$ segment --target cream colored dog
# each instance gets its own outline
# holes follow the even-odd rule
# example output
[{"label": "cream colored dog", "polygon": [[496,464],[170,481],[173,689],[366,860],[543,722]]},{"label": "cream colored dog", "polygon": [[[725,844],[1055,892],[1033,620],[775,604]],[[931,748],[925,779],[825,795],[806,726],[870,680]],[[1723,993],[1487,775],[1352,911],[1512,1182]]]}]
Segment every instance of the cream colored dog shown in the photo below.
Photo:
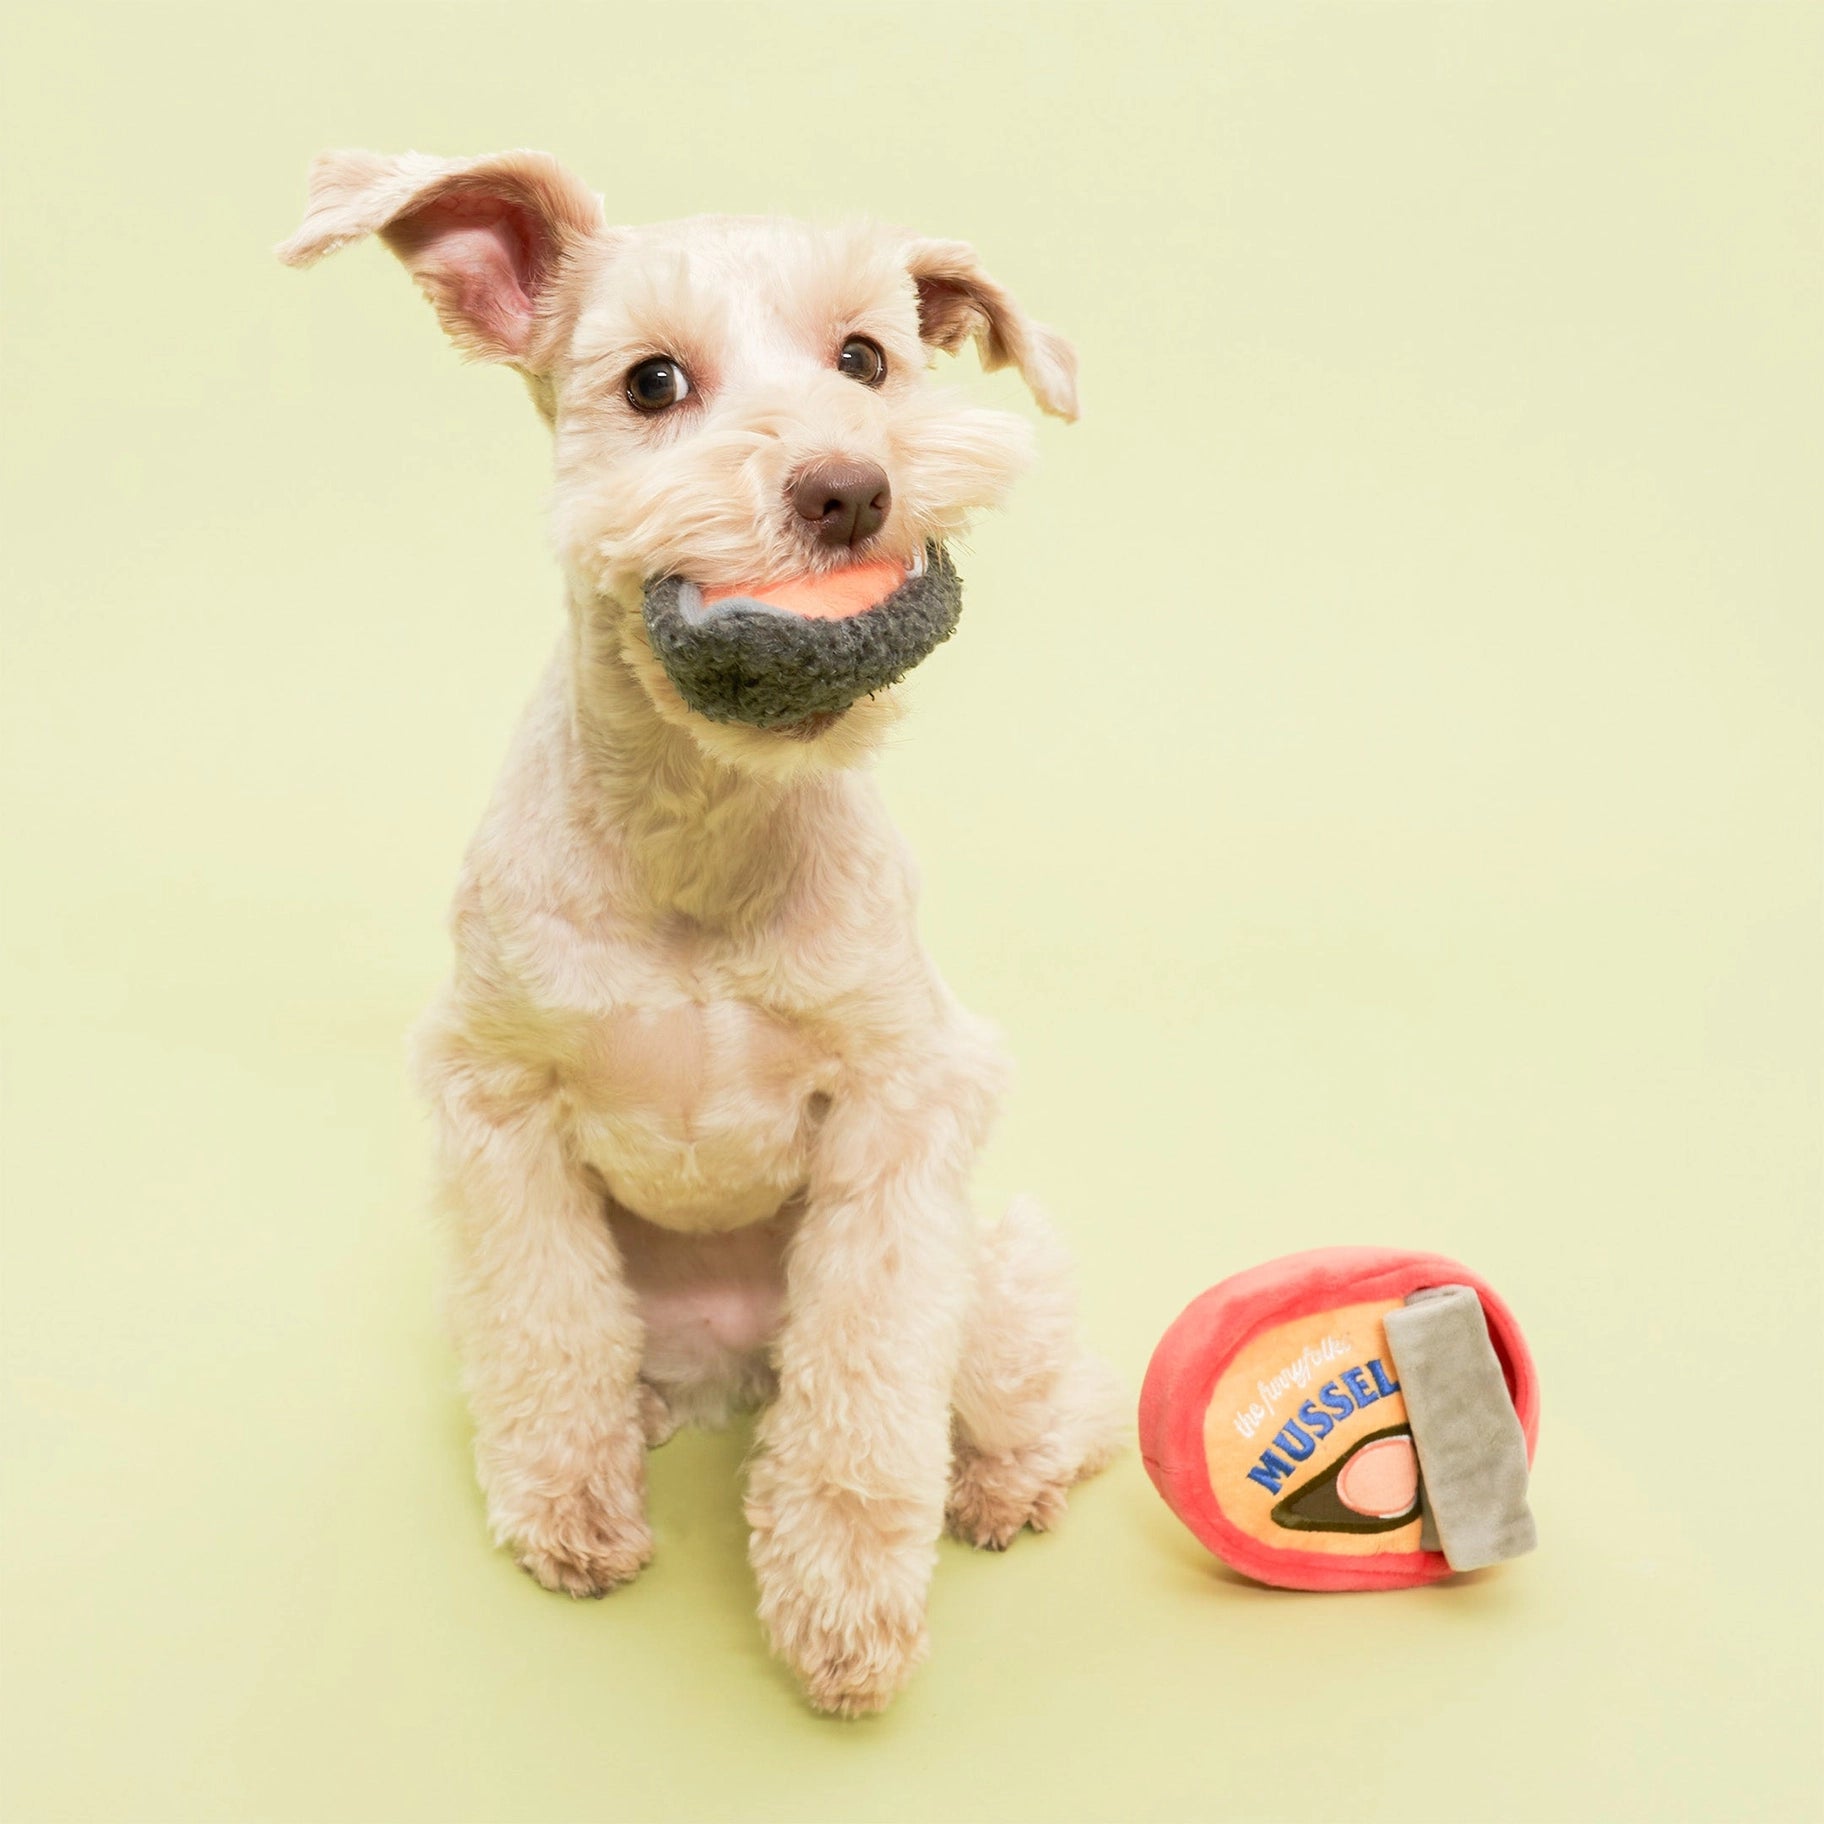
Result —
[{"label": "cream colored dog", "polygon": [[653,578],[688,578],[705,597],[789,578],[801,610],[876,573],[912,579],[976,511],[999,502],[1028,452],[1025,425],[927,386],[929,353],[975,338],[986,366],[1015,365],[1046,411],[1074,417],[1074,355],[1062,338],[1026,318],[963,244],[765,219],[699,218],[642,228],[608,227],[598,198],[549,157],[525,151],[461,162],[346,152],[316,161],[305,222],[280,257],[299,266],[373,232],[407,265],[462,350],[518,369],[555,436],[555,540],[568,588],[569,626],[466,861],[452,913],[455,975],[418,1033],[419,1074],[435,1108],[457,1249],[454,1310],[494,1536],[548,1589],[596,1596],[633,1577],[649,1559],[643,1457],[678,1426],[764,1403],[746,1500],[763,1623],[818,1707],[851,1715],[882,1707],[926,1651],[926,1594],[941,1528],[992,1549],[1059,1516],[1068,1487],[1108,1459],[1123,1424],[1118,1390],[1077,1341],[1066,1264],[1042,1212],[1022,1198],[994,1228],[977,1230],[965,1184],[1003,1079],[993,1035],[953,1000],[915,936],[915,868],[861,765],[897,713],[891,689],[781,725],[710,719],[688,707],[654,649],[642,611]]}]

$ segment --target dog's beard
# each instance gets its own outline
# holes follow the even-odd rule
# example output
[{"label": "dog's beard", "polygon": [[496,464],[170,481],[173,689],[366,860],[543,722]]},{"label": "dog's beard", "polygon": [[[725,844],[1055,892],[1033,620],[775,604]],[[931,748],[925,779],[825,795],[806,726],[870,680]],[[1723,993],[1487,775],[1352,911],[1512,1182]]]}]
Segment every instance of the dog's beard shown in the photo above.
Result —
[{"label": "dog's beard", "polygon": [[[885,565],[863,566],[748,594],[710,593],[676,574],[647,581],[643,595],[643,616],[652,650],[687,707],[708,720],[770,730],[809,739],[824,732],[855,702],[898,681],[953,632],[961,611],[960,581],[942,545],[927,545],[923,563],[895,585]],[[880,571],[884,596],[864,606],[873,579],[863,579],[862,570]]]}]

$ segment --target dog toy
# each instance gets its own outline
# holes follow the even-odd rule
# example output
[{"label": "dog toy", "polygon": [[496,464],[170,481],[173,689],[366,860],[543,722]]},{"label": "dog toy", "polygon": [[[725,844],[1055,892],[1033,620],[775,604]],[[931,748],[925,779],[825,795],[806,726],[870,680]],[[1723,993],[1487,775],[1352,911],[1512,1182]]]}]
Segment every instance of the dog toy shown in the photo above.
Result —
[{"label": "dog toy", "polygon": [[653,649],[685,703],[710,720],[767,728],[788,726],[844,709],[858,697],[893,684],[954,631],[961,608],[961,584],[942,546],[931,543],[916,571],[890,561],[850,567],[849,571],[738,591],[707,592],[675,575],[648,583],[642,613]]},{"label": "dog toy", "polygon": [[1511,1312],[1490,1287],[1456,1261],[1434,1254],[1352,1246],[1291,1254],[1227,1279],[1192,1302],[1167,1331],[1152,1358],[1140,1398],[1140,1439],[1145,1466],[1166,1502],[1199,1540],[1231,1567],[1262,1583],[1304,1590],[1384,1589],[1417,1585],[1521,1555],[1537,1543],[1526,1489],[1538,1428],[1539,1392],[1532,1358]]}]

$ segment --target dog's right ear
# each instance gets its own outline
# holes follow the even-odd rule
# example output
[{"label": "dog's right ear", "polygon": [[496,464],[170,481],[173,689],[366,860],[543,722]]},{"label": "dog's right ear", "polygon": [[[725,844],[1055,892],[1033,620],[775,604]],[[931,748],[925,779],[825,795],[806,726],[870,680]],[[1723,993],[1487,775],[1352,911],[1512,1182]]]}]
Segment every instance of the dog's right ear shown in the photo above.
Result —
[{"label": "dog's right ear", "polygon": [[407,267],[464,354],[538,371],[548,354],[542,334],[552,287],[569,259],[605,230],[601,199],[547,153],[515,151],[469,160],[443,160],[417,153],[389,157],[364,150],[323,153],[311,164],[307,212],[297,233],[275,250],[283,263],[303,267],[359,238],[375,232]]}]

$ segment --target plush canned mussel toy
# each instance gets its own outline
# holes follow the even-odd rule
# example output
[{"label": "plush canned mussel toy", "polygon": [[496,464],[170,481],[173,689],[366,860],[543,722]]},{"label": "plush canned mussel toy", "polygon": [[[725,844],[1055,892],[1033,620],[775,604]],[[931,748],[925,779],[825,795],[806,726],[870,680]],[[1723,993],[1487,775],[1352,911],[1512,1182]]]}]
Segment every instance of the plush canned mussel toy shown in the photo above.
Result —
[{"label": "plush canned mussel toy", "polygon": [[1374,1248],[1336,1248],[1289,1255],[1226,1280],[1194,1301],[1171,1327],[1152,1358],[1141,1398],[1140,1437],[1147,1470],[1166,1501],[1199,1539],[1231,1567],[1263,1583],[1306,1590],[1394,1588],[1420,1584],[1523,1554],[1537,1542],[1526,1491],[1539,1420],[1534,1363],[1510,1310],[1478,1276],[1444,1256]]}]

